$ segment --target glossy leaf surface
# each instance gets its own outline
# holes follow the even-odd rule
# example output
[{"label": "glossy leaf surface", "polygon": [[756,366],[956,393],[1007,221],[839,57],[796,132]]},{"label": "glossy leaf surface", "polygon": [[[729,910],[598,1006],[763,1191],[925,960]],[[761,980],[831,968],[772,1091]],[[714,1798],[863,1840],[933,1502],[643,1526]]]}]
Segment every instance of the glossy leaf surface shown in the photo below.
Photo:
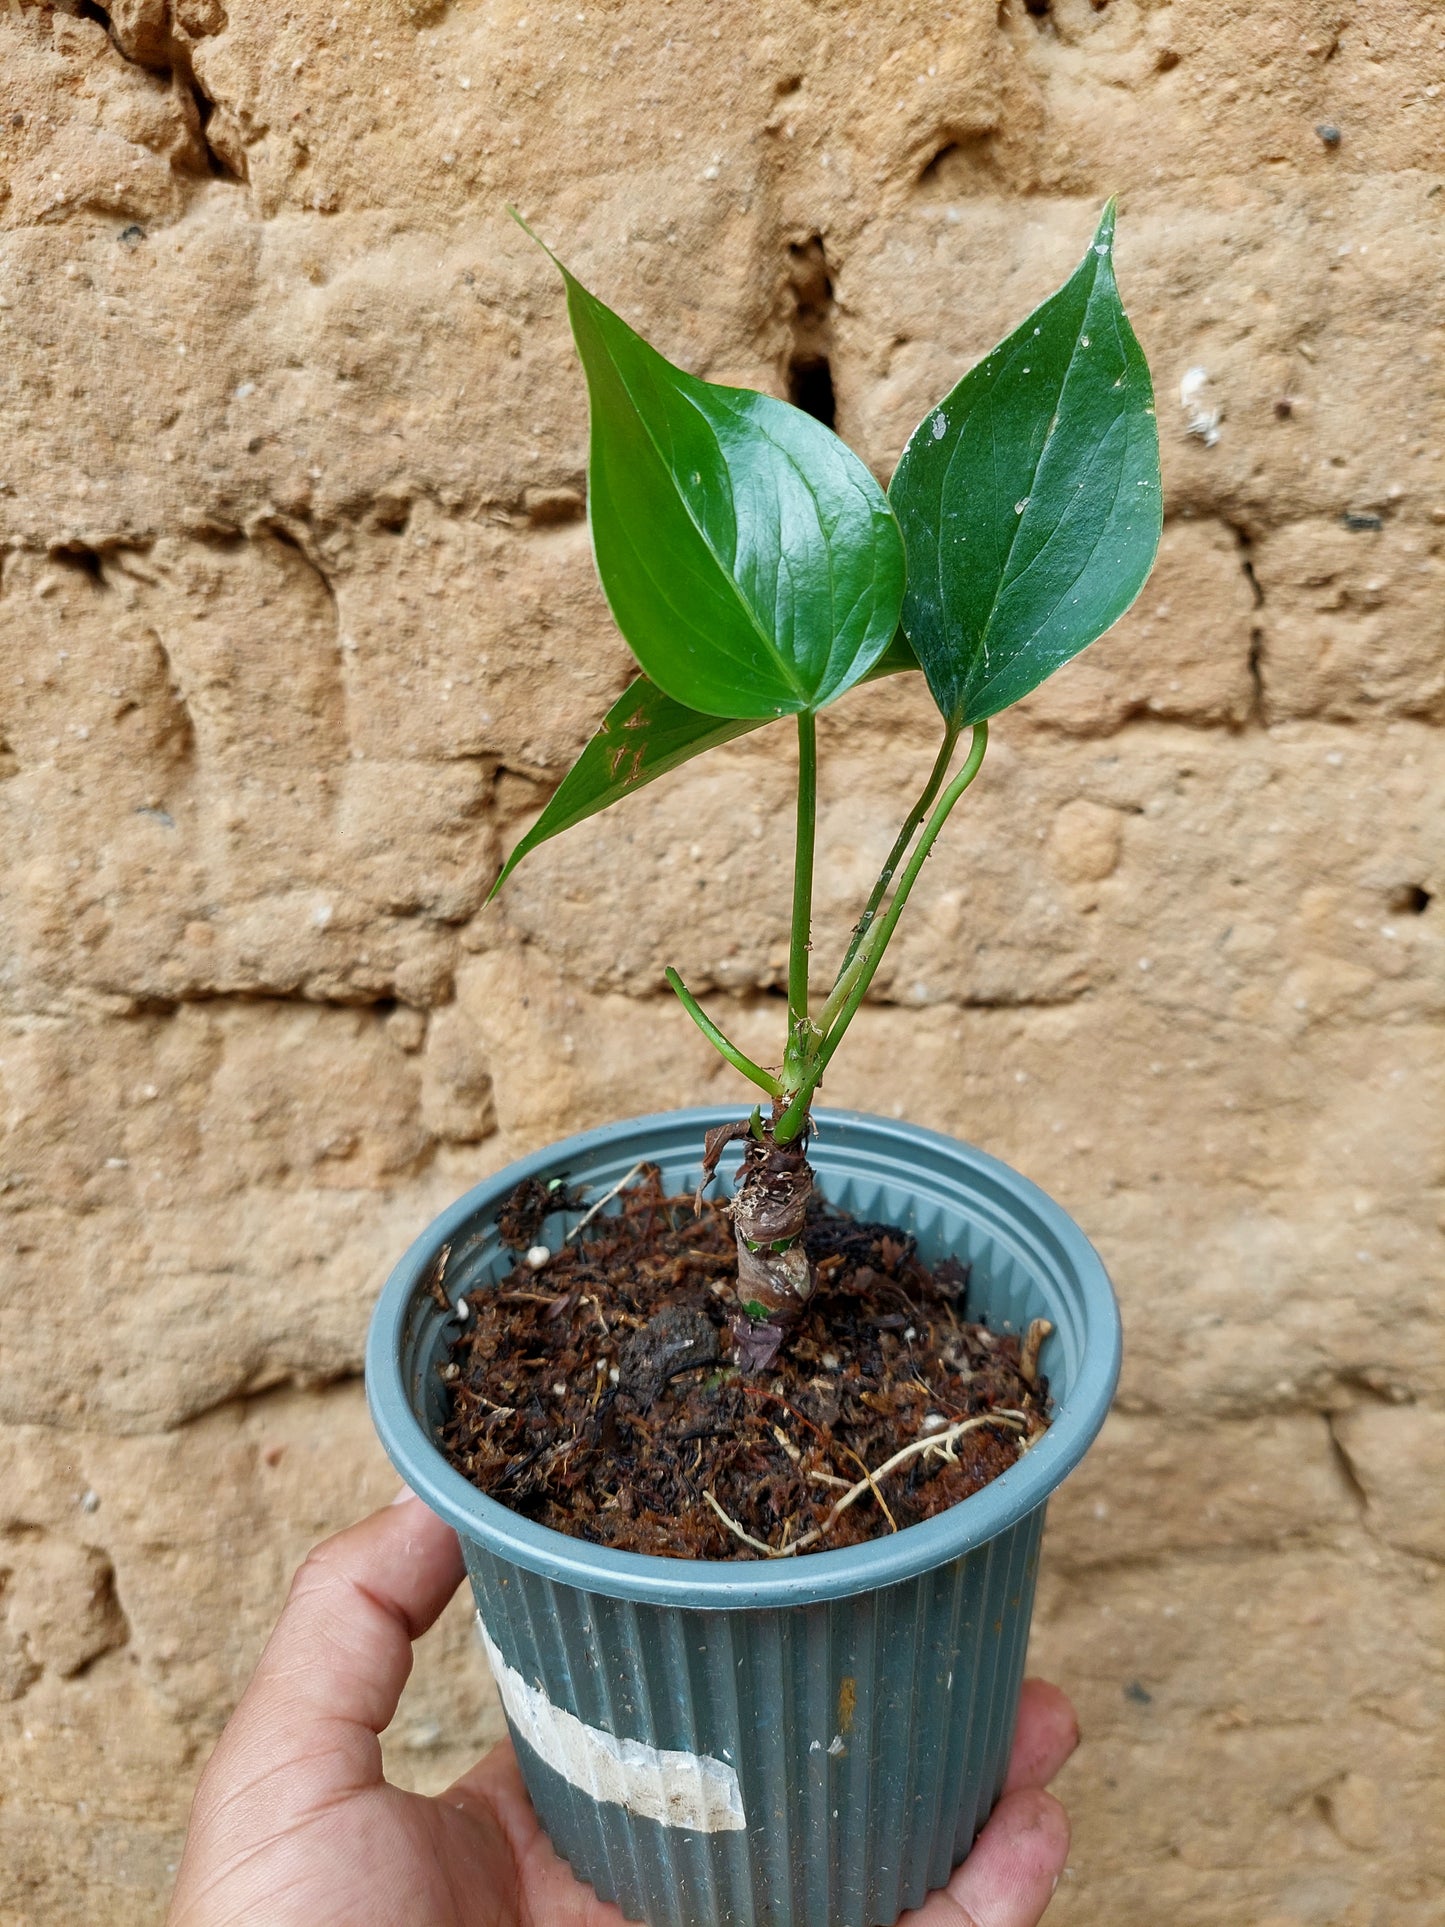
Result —
[{"label": "glossy leaf surface", "polygon": [[986,719],[1020,699],[1112,625],[1135,599],[1151,568],[1162,528],[1158,441],[1149,369],[1119,300],[1113,270],[1114,208],[1110,202],[1085,259],[1067,283],[973,369],[915,430],[895,471],[889,495],[904,532],[909,573],[902,620],[944,717],[957,727]]},{"label": "glossy leaf surface", "polygon": [[[614,705],[537,820],[512,851],[488,898],[494,897],[523,858],[533,849],[698,755],[756,729],[769,719],[726,719],[696,711],[674,701],[644,676],[637,677]],[[870,681],[889,674],[918,670],[919,664],[901,630],[867,676]]]},{"label": "glossy leaf surface", "polygon": [[825,706],[863,677],[887,647],[897,629],[904,570],[902,539],[886,497],[865,465],[829,430],[796,408],[762,394],[705,383],[668,362],[563,269],[571,323],[588,382],[590,403],[589,514],[598,569],[613,615],[647,676],[674,700],[715,717],[761,719]]}]

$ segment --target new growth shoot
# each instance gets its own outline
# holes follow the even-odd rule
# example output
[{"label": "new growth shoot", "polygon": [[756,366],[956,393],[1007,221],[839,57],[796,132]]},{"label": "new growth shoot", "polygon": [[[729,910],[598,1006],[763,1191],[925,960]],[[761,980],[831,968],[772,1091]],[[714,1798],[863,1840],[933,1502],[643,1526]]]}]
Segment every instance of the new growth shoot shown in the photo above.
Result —
[{"label": "new growth shoot", "polygon": [[[1152,565],[1162,526],[1158,447],[1149,370],[1120,303],[1113,273],[1114,203],[1071,278],[922,417],[886,489],[830,429],[773,396],[710,384],[671,364],[558,264],[592,410],[587,503],[597,568],[613,614],[642,668],[505,865],[493,894],[531,849],[703,752],[785,717],[796,719],[797,795],[785,1034],[777,1063],[759,1065],[729,1039],[671,967],[665,979],[708,1041],[765,1098],[746,1119],[711,1133],[703,1153],[705,1183],[729,1140],[743,1140],[743,1161],[730,1207],[738,1249],[739,1351],[743,1365],[765,1366],[815,1285],[801,1235],[813,1183],[806,1156],[812,1099],[868,990],[935,841],[984,761],[990,722],[1111,626],[1135,599]],[[817,714],[852,687],[885,674],[921,672],[942,717],[942,741],[925,786],[905,816],[826,995],[815,1009],[809,984],[817,809]]]}]

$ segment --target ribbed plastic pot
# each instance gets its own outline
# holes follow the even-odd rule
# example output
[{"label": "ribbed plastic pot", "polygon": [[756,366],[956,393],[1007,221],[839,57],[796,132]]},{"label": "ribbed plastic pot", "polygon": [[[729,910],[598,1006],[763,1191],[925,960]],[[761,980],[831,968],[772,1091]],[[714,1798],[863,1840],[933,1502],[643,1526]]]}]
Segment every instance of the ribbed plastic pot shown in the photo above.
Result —
[{"label": "ribbed plastic pot", "polygon": [[[565,1140],[500,1172],[465,1195],[417,1240],[387,1281],[369,1331],[366,1383],[375,1426],[401,1477],[460,1534],[488,1652],[531,1798],[556,1848],[598,1893],[650,1927],[886,1927],[949,1878],[999,1796],[1013,1738],[1046,1501],[1098,1433],[1113,1394],[1121,1356],[1118,1311],[1103,1265],[1075,1223],[1030,1181],[970,1145],[896,1121],[836,1111],[819,1112],[812,1158],[825,1196],[857,1216],[908,1228],[929,1261],[952,1254],[971,1266],[968,1313],[1003,1331],[1046,1316],[1055,1328],[1041,1356],[1055,1402],[1047,1435],[985,1490],[932,1520],[862,1546],[774,1561],[692,1562],[601,1549],[530,1522],[473,1489],[433,1443],[446,1398],[435,1367],[456,1324],[427,1289],[445,1245],[450,1298],[486,1290],[511,1266],[494,1226],[499,1203],[525,1178],[562,1176],[597,1196],[645,1158],[659,1165],[669,1189],[690,1193],[699,1179],[703,1133],[736,1112],[703,1107],[619,1123]],[[558,1218],[541,1235],[555,1246],[566,1225]]]}]

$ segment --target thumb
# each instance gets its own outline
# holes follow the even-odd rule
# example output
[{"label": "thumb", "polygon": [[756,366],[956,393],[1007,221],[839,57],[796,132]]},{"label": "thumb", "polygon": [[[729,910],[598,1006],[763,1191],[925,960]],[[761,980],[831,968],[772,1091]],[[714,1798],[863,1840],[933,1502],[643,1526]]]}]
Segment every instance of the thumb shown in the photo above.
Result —
[{"label": "thumb", "polygon": [[403,1499],[323,1542],[308,1555],[293,1581],[285,1607],[207,1771],[207,1779],[222,1772],[231,1785],[249,1780],[248,1767],[273,1775],[289,1761],[306,1762],[308,1795],[321,1798],[381,1781],[379,1734],[393,1716],[412,1663],[411,1643],[436,1620],[464,1573],[456,1534],[409,1493]]}]

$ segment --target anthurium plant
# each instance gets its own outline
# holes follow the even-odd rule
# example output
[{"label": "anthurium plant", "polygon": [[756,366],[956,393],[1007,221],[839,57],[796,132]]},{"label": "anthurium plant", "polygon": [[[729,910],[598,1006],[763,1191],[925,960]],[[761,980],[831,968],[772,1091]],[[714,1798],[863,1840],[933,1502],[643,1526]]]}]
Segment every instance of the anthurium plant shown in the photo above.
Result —
[{"label": "anthurium plant", "polygon": [[[812,1099],[871,983],[934,842],[983,764],[991,721],[1107,630],[1135,600],[1154,561],[1162,525],[1158,441],[1149,369],[1116,291],[1112,201],[1075,273],[923,416],[885,490],[858,456],[817,419],[770,395],[705,382],[671,363],[559,265],[591,403],[588,509],[597,568],[611,611],[641,668],[505,865],[492,894],[535,847],[708,750],[789,717],[797,734],[797,796],[786,1030],[777,1063],[757,1064],[730,1040],[671,968],[666,980],[706,1038],[764,1097],[748,1118],[709,1134],[703,1162],[709,1177],[730,1138],[745,1143],[732,1209],[745,1364],[766,1365],[815,1286],[802,1235],[813,1179],[807,1158]],[[821,1004],[809,995],[819,712],[866,679],[921,671],[942,719],[941,743],[927,782],[907,811]]]}]

